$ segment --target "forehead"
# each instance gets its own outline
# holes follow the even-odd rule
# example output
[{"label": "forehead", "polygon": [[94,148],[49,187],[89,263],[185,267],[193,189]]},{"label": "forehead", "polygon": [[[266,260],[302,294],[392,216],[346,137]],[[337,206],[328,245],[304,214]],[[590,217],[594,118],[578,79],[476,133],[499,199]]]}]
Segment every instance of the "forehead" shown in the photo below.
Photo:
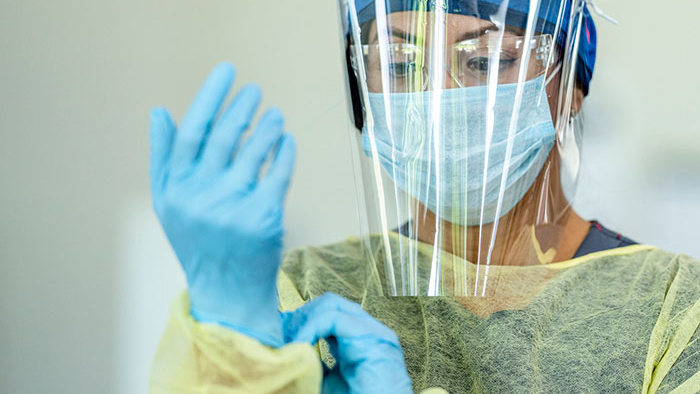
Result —
[{"label": "forehead", "polygon": [[533,30],[550,34],[556,26],[560,26],[561,30],[566,31],[571,13],[571,0],[451,0],[438,2],[423,0],[353,0],[356,4],[358,23],[362,25],[380,16],[386,19],[388,14],[397,14],[404,11],[414,11],[418,13],[435,12],[439,14],[457,15],[470,16],[487,21],[496,21],[501,24],[524,28],[531,25],[533,16],[535,18]]},{"label": "forehead", "polygon": [[[378,25],[386,24],[386,34],[393,40],[401,40],[404,35],[414,36],[419,35],[430,37],[438,28],[436,20],[436,13],[429,11],[403,11],[387,14],[382,21],[373,20],[369,28],[370,41],[376,41],[379,33]],[[503,30],[505,35],[523,35],[522,29],[510,26],[498,26],[490,21],[467,15],[446,13],[443,22],[445,39],[449,42],[454,42],[465,36],[472,38],[476,35],[471,33],[486,34]]]}]

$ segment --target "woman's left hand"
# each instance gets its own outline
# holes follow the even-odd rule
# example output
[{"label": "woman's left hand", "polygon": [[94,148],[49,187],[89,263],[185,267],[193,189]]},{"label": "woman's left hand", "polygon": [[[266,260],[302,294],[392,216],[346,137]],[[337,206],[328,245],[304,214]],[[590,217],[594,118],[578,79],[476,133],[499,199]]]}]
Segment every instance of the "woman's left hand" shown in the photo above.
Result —
[{"label": "woman's left hand", "polygon": [[325,374],[322,393],[364,393],[393,394],[413,393],[412,383],[405,366],[403,352],[396,334],[363,310],[361,306],[332,293],[327,293],[303,306],[294,312],[288,313],[284,316],[285,338],[286,342],[304,342],[314,344],[322,338],[327,341],[337,362],[333,369]]}]

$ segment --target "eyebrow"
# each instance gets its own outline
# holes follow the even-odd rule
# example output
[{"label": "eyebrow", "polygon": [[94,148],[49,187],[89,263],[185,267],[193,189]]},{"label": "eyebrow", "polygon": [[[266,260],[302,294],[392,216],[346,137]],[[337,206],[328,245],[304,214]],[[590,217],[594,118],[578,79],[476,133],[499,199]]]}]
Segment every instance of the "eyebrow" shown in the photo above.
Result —
[{"label": "eyebrow", "polygon": [[[490,32],[494,32],[500,30],[496,25],[491,24],[478,29],[480,30],[475,30],[464,33],[456,42],[460,42],[473,39],[478,38]],[[522,30],[508,25],[506,25],[503,31],[510,34],[515,35],[522,35]]]},{"label": "eyebrow", "polygon": [[[415,37],[414,36],[414,35],[410,33],[397,28],[391,28],[390,32],[390,36],[400,38],[406,41],[411,41],[411,38]],[[378,34],[375,32],[372,39],[369,43],[374,43],[378,41]]]},{"label": "eyebrow", "polygon": [[[480,37],[490,32],[499,30],[497,26],[492,24],[490,24],[479,29],[466,32],[456,41],[460,42]],[[390,31],[390,36],[400,38],[410,43],[416,35],[413,34],[395,27],[392,27]],[[522,30],[511,26],[506,25],[504,31],[511,34],[516,35],[522,34]],[[378,41],[378,34],[375,32],[371,41],[370,44]]]}]

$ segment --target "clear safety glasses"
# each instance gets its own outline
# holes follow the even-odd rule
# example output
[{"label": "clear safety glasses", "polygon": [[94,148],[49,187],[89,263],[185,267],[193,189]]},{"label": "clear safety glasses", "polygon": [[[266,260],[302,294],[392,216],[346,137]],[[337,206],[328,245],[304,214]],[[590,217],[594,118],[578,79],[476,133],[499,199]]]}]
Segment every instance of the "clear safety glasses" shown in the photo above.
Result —
[{"label": "clear safety glasses", "polygon": [[[444,62],[445,84],[444,88],[454,88],[486,85],[495,81],[499,84],[510,84],[518,82],[521,68],[526,61],[526,80],[532,80],[546,73],[557,60],[552,35],[544,34],[532,37],[528,44],[526,37],[491,33],[479,37],[462,41],[452,45]],[[362,61],[366,71],[368,91],[376,93],[388,88],[390,93],[404,93],[431,90],[430,63],[426,53],[429,49],[422,45],[403,42],[393,42],[384,46],[376,44],[361,45]],[[356,57],[357,49],[353,46],[351,50],[351,63],[357,74],[360,66]]]}]

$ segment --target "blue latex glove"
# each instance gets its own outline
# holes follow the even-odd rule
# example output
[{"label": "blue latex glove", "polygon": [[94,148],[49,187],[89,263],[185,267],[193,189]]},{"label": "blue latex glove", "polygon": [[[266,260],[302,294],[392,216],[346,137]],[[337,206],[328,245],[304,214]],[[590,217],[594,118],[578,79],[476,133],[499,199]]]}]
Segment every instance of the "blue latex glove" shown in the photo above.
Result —
[{"label": "blue latex glove", "polygon": [[285,314],[285,341],[302,342],[314,344],[321,338],[326,339],[337,362],[333,369],[325,372],[322,393],[342,394],[351,393],[403,394],[413,393],[412,384],[405,365],[402,349],[396,334],[363,310],[361,306],[332,293],[327,293],[293,312]]},{"label": "blue latex glove", "polygon": [[[231,64],[220,64],[210,75],[194,100],[179,128],[175,126],[168,113],[162,109],[154,109],[151,114],[151,184],[155,210],[186,275],[192,315],[199,322],[218,323],[254,337],[271,346],[281,346],[283,342],[282,319],[278,309],[276,282],[282,251],[283,225],[283,204],[293,170],[296,151],[294,139],[283,131],[283,117],[279,110],[271,109],[263,115],[254,133],[238,151],[236,147],[242,134],[248,128],[260,102],[261,94],[259,88],[253,85],[244,87],[220,117],[216,117],[233,81],[235,72]],[[260,179],[261,166],[272,153],[274,157],[264,178]]]}]

